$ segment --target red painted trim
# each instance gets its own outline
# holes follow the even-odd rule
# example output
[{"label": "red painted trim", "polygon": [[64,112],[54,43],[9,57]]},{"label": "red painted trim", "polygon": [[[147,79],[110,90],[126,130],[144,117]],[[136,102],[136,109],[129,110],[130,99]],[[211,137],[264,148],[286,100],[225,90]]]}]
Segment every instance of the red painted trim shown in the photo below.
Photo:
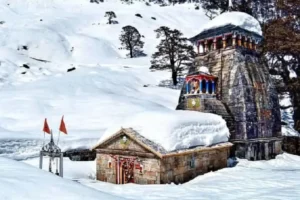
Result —
[{"label": "red painted trim", "polygon": [[199,74],[201,75],[197,75],[187,76],[186,79],[186,83],[188,83],[193,79],[195,79],[200,80],[198,81],[205,79],[203,80],[210,81],[214,81],[218,78],[217,77],[209,75],[203,75]]}]

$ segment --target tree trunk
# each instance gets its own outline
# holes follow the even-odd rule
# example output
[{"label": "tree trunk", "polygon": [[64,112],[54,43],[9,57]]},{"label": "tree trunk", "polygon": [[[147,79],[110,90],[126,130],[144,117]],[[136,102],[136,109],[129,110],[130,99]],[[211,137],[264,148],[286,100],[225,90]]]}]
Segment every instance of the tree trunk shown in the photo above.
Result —
[{"label": "tree trunk", "polygon": [[133,58],[133,51],[131,47],[130,50],[130,58]]},{"label": "tree trunk", "polygon": [[178,84],[177,77],[177,71],[172,71],[172,76],[173,84],[176,86]]}]

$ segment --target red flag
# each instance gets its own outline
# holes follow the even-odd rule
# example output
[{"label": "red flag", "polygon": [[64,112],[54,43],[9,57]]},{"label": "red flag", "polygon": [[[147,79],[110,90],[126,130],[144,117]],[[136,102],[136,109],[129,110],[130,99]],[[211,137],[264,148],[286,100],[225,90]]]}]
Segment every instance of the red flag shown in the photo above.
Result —
[{"label": "red flag", "polygon": [[59,130],[60,131],[66,134],[67,134],[67,130],[64,122],[64,115],[61,120],[61,122]]},{"label": "red flag", "polygon": [[48,127],[47,119],[45,118],[43,130],[43,132],[45,132],[49,134],[51,133],[50,130],[49,125]]}]

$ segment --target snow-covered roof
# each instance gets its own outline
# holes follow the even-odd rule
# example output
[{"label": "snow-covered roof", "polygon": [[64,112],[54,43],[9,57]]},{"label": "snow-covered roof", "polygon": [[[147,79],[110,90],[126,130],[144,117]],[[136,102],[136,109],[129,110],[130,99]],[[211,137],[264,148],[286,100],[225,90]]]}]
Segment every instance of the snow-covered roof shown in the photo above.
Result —
[{"label": "snow-covered roof", "polygon": [[249,31],[254,32],[260,35],[262,35],[262,31],[261,27],[259,23],[255,18],[248,14],[243,12],[225,12],[207,23],[207,24],[203,26],[203,31],[206,30],[212,29],[223,26],[231,24],[232,25],[239,26],[239,27]]},{"label": "snow-covered roof", "polygon": [[159,112],[143,112],[135,115],[127,119],[123,122],[116,124],[115,126],[108,129],[106,131],[98,143],[101,143],[109,138],[122,128],[132,128],[144,137],[162,146],[165,150],[170,151],[180,150],[200,146],[208,146],[224,142],[227,142],[230,134],[225,122],[220,116],[213,114],[188,111],[163,111]]},{"label": "snow-covered roof", "polygon": [[206,73],[204,74],[209,74],[210,75],[211,74],[208,68],[209,67],[203,66],[202,65],[199,69],[199,72]]}]

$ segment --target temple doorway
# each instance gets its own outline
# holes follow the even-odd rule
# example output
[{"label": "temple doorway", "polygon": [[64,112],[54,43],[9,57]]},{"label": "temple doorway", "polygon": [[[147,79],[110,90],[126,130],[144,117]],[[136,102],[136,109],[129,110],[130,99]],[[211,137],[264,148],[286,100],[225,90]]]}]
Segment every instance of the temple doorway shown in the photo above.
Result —
[{"label": "temple doorway", "polygon": [[129,160],[125,160],[121,162],[120,161],[120,165],[119,170],[120,170],[119,174],[120,174],[118,183],[121,184],[134,183],[134,162],[132,162]]}]

